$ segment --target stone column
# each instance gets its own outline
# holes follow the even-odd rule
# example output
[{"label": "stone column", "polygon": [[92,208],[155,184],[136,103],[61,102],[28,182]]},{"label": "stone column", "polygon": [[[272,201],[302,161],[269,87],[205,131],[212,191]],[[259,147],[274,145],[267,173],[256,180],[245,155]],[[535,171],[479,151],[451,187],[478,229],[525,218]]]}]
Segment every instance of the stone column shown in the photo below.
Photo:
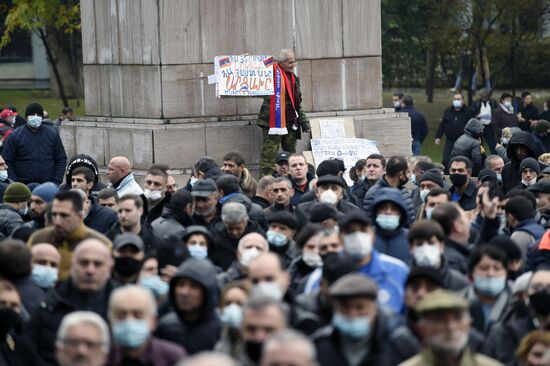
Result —
[{"label": "stone column", "polygon": [[[310,116],[354,115],[356,136],[378,140],[381,153],[410,155],[410,128],[408,118],[382,107],[380,0],[81,0],[86,116],[63,126],[61,132],[68,154],[89,153],[104,167],[112,156],[126,155],[138,170],[145,170],[153,163],[165,163],[182,174],[188,174],[195,160],[206,154],[219,161],[225,152],[238,149],[244,156],[248,166],[258,167],[262,133],[255,124],[262,98],[216,98],[214,85],[208,85],[207,76],[214,73],[213,56],[227,54],[277,54],[281,48],[295,49],[303,94],[303,105]],[[308,138],[299,145],[307,150]]]}]

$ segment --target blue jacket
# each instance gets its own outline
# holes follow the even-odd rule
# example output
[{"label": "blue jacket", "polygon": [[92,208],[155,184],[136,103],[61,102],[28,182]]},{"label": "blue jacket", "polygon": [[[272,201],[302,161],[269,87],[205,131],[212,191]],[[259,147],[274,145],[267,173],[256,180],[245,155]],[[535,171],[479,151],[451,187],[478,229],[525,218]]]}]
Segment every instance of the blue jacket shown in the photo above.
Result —
[{"label": "blue jacket", "polygon": [[358,271],[374,280],[377,284],[379,288],[378,295],[378,303],[389,308],[397,313],[402,313],[404,309],[404,291],[405,283],[409,273],[409,269],[407,265],[398,259],[380,253],[374,249],[371,255],[371,261],[367,264],[360,267]]},{"label": "blue jacket", "polygon": [[401,212],[401,221],[399,227],[392,231],[384,230],[378,226],[375,220],[376,232],[374,247],[380,252],[398,259],[406,263],[410,262],[411,258],[409,250],[408,234],[408,230],[404,228],[408,221],[407,211],[404,198],[400,191],[394,188],[381,188],[378,192],[372,206],[371,214],[374,219],[376,216],[376,210],[379,205],[385,202],[391,202],[398,206]]},{"label": "blue jacket", "polygon": [[117,213],[113,210],[102,206],[98,204],[93,196],[89,196],[91,206],[88,214],[84,220],[84,224],[90,228],[95,230],[105,235],[110,229],[118,220]]},{"label": "blue jacket", "polygon": [[37,131],[33,131],[26,125],[18,128],[9,136],[4,145],[3,156],[8,166],[8,174],[10,179],[24,183],[43,183],[48,181],[52,181],[58,185],[62,183],[64,176],[67,159],[63,143],[58,133],[53,129],[42,125]]},{"label": "blue jacket", "polygon": [[405,106],[398,112],[404,113],[408,113],[411,120],[411,134],[413,139],[421,142],[422,143],[426,137],[428,133],[428,128],[426,120],[423,114],[419,111],[415,110],[413,106]]},{"label": "blue jacket", "polygon": [[534,237],[536,241],[540,240],[544,233],[545,233],[545,229],[541,226],[539,225],[535,219],[528,219],[521,222],[514,228],[514,232],[518,231],[522,231],[527,233]]}]

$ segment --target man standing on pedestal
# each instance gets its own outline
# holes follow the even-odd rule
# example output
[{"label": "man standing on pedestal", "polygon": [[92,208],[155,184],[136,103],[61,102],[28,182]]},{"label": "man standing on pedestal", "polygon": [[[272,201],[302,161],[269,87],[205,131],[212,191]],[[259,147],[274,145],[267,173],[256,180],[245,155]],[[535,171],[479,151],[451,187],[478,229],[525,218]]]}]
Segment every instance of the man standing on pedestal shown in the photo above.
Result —
[{"label": "man standing on pedestal", "polygon": [[261,156],[260,169],[261,176],[270,175],[275,167],[278,150],[280,144],[283,150],[292,153],[296,152],[296,140],[301,138],[301,131],[309,133],[310,123],[301,105],[301,95],[299,78],[293,72],[296,65],[295,54],[290,50],[285,49],[280,51],[277,61],[273,66],[274,74],[274,83],[275,95],[264,97],[257,124],[262,128],[263,138],[263,144]]}]

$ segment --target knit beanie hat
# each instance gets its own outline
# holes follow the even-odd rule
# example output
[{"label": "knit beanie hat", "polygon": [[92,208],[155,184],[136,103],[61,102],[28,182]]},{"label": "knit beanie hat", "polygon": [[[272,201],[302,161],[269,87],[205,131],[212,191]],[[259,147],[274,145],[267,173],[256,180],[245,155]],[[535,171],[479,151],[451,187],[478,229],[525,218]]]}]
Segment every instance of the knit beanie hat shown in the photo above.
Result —
[{"label": "knit beanie hat", "polygon": [[520,164],[520,174],[524,169],[529,168],[536,172],[538,176],[540,172],[540,166],[536,159],[532,158],[533,157],[529,157],[524,159],[523,159]]},{"label": "knit beanie hat", "polygon": [[59,191],[58,187],[55,183],[51,182],[47,182],[37,186],[32,192],[32,195],[39,196],[40,198],[48,203],[52,201]]},{"label": "knit beanie hat", "polygon": [[30,115],[38,114],[39,116],[43,117],[44,113],[43,107],[40,104],[36,103],[32,103],[28,105],[25,112],[25,118],[29,116]]},{"label": "knit beanie hat", "polygon": [[4,193],[4,202],[19,202],[26,201],[30,200],[31,196],[31,192],[29,188],[25,184],[18,182],[14,182],[9,185],[6,189]]},{"label": "knit beanie hat", "polygon": [[425,171],[418,181],[419,184],[424,181],[431,181],[435,183],[441,187],[442,188],[444,187],[444,183],[443,178],[440,173],[439,169],[430,169],[426,171]]},{"label": "knit beanie hat", "polygon": [[548,131],[549,129],[550,131],[550,122],[549,122],[545,120],[540,120],[538,121],[537,121],[534,127],[534,131],[539,135]]}]

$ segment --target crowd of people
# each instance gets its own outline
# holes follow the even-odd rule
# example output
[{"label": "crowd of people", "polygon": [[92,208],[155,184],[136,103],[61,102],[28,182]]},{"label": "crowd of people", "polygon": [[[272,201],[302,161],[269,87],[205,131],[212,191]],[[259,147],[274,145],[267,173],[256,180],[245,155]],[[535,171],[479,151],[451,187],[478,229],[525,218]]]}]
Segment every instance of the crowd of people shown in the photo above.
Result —
[{"label": "crowd of people", "polygon": [[[0,365],[92,365],[276,366],[383,365],[550,365],[550,222],[550,169],[546,145],[550,124],[524,111],[521,117],[506,112],[505,118],[518,118],[516,126],[498,122],[498,110],[486,108],[483,94],[479,114],[467,112],[460,94],[455,94],[452,108],[445,113],[436,137],[446,136],[444,166],[421,156],[411,162],[405,157],[374,154],[359,160],[348,172],[353,184],[346,183],[344,162],[335,158],[320,162],[315,169],[301,153],[280,151],[268,173],[255,180],[239,151],[228,152],[220,162],[206,156],[196,161],[185,187],[179,187],[166,164],[152,164],[140,185],[129,159],[120,155],[109,160],[105,185],[96,161],[84,151],[68,159],[56,126],[45,124],[43,107],[35,102],[26,107],[23,122],[4,138],[0,166]],[[412,97],[401,97],[405,111],[412,109]],[[495,153],[486,156],[480,148],[483,140]],[[2,111],[9,123],[17,117],[11,109]],[[420,145],[428,130],[413,136]],[[498,108],[508,105],[504,95]],[[496,139],[492,148],[489,135]]]}]

